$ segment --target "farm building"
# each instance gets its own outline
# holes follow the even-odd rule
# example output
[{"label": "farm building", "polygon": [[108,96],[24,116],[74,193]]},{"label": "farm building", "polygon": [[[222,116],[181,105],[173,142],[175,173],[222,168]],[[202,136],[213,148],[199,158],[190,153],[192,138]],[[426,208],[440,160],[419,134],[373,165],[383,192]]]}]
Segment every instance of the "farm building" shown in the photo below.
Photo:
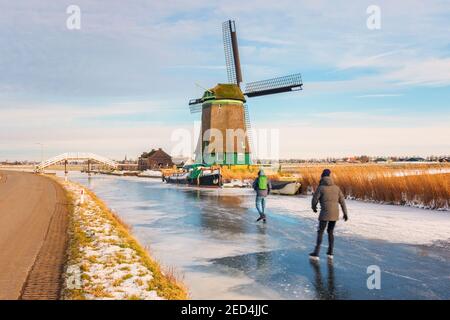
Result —
[{"label": "farm building", "polygon": [[153,149],[149,152],[145,152],[139,157],[138,164],[138,170],[142,171],[147,170],[151,170],[171,167],[174,165],[171,156],[164,151],[160,148],[158,149]]}]

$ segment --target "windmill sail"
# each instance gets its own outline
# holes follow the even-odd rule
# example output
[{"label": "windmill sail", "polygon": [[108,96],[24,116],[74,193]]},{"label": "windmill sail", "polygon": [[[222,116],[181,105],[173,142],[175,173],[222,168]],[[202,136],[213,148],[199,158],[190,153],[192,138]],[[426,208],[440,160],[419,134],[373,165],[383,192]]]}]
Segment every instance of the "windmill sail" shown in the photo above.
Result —
[{"label": "windmill sail", "polygon": [[191,99],[189,102],[189,106],[190,112],[191,114],[198,113],[202,111],[202,99],[200,98],[196,99]]},{"label": "windmill sail", "polygon": [[202,99],[200,98],[198,99],[191,99],[189,102],[189,104],[190,106],[202,103]]},{"label": "windmill sail", "polygon": [[190,111],[191,114],[198,113],[200,113],[202,110],[202,105],[200,104],[192,104],[194,105],[189,105]]},{"label": "windmill sail", "polygon": [[244,104],[245,125],[245,129],[247,137],[250,150],[256,150],[254,149],[253,138],[253,130],[251,124],[249,113],[248,106],[247,104]]},{"label": "windmill sail", "polygon": [[247,83],[245,89],[245,95],[249,97],[253,97],[273,94],[293,91],[302,90],[303,83],[302,82],[301,74],[294,74],[292,75],[265,80]]},{"label": "windmill sail", "polygon": [[238,47],[236,31],[235,22],[231,20],[225,21],[222,26],[224,46],[226,65],[227,70],[228,82],[239,85],[243,81]]}]

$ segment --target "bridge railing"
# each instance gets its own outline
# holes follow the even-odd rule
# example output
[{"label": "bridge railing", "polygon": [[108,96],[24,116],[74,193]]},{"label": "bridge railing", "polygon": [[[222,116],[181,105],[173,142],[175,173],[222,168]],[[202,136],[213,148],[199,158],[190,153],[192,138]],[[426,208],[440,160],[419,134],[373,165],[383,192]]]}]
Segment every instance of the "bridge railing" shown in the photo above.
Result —
[{"label": "bridge railing", "polygon": [[42,162],[36,167],[36,171],[41,171],[50,166],[64,161],[83,160],[92,160],[104,164],[113,168],[117,168],[118,166],[116,162],[105,157],[103,157],[93,153],[64,153],[49,159]]}]

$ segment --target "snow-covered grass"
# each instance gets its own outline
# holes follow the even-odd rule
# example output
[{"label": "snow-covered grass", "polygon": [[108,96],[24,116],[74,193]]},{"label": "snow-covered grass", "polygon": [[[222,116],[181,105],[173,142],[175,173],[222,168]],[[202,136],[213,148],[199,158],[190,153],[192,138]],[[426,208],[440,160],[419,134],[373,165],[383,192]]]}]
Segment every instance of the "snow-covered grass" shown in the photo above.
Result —
[{"label": "snow-covered grass", "polygon": [[[130,235],[129,227],[125,224],[113,213],[91,192],[72,182],[61,182],[66,189],[71,207],[69,256],[65,276],[65,285],[63,295],[65,299],[146,299],[150,300],[169,299],[186,299],[188,295],[186,290],[172,273],[165,274],[154,260],[150,258],[147,251]],[[80,196],[83,189],[85,196]]]}]

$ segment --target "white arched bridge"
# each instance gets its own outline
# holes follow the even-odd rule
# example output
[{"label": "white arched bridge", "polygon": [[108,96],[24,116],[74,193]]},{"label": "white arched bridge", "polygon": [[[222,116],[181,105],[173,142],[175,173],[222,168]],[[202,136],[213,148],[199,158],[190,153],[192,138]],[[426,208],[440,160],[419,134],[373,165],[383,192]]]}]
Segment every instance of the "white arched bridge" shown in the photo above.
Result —
[{"label": "white arched bridge", "polygon": [[94,163],[99,163],[110,167],[115,169],[118,168],[118,164],[114,161],[102,156],[92,153],[65,153],[49,159],[42,162],[36,166],[36,171],[40,172],[41,171],[48,167],[60,163],[64,163],[66,166],[69,161],[88,161],[89,164],[91,160]]}]

